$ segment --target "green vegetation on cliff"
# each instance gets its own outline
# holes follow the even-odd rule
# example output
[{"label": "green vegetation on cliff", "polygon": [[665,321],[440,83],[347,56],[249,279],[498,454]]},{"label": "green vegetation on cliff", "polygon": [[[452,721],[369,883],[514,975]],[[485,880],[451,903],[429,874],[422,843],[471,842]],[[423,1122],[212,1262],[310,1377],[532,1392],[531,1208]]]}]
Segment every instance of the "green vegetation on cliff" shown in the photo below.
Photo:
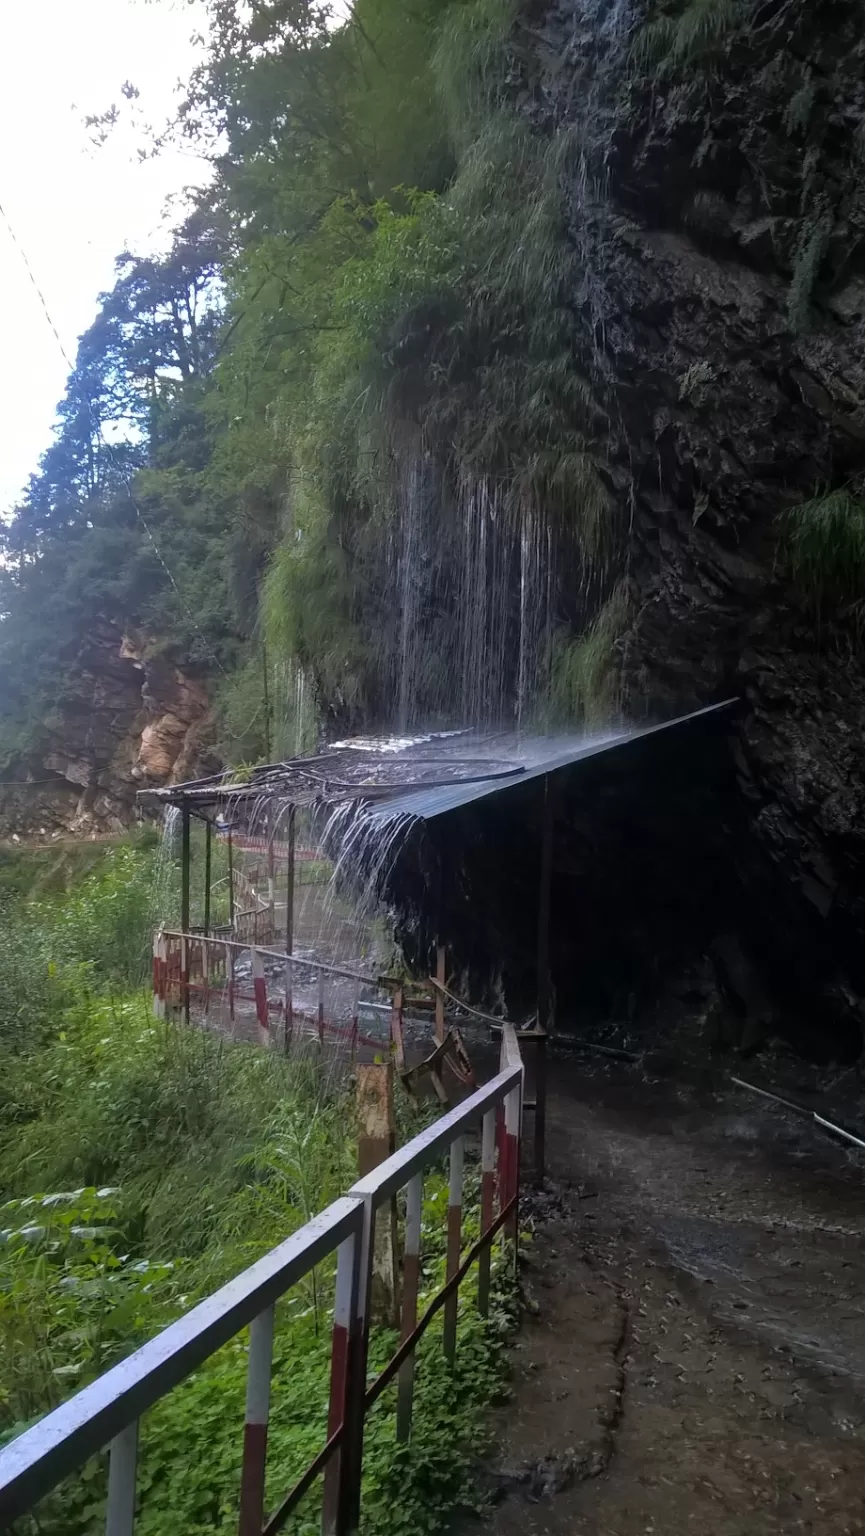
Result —
[{"label": "green vegetation on cliff", "polygon": [[309,722],[296,682],[300,668],[321,710],[349,720],[381,716],[392,691],[394,628],[385,572],[406,456],[432,453],[453,488],[468,476],[486,476],[502,487],[509,516],[540,509],[580,531],[586,571],[602,579],[616,540],[609,500],[585,447],[598,406],[574,359],[576,255],[565,234],[560,172],[575,151],[567,133],[542,132],[514,107],[520,69],[509,51],[515,0],[359,0],[338,26],[325,5],[271,0],[254,8],[213,0],[208,59],[190,85],[180,129],[215,147],[215,179],[161,258],[119,257],[117,282],[82,341],[58,416],[57,435],[3,537],[0,589],[0,769],[34,761],[75,690],[88,630],[97,616],[208,676],[218,704],[222,751],[246,759],[295,746]]}]

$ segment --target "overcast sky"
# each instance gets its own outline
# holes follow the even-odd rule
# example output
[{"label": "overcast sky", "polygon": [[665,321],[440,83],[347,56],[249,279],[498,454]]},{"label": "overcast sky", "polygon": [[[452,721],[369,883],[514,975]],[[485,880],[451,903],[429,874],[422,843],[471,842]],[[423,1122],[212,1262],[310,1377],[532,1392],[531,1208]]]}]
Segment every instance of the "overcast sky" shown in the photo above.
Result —
[{"label": "overcast sky", "polygon": [[[140,165],[135,150],[145,142],[145,121],[161,130],[176,104],[178,80],[187,78],[198,57],[191,38],[203,25],[202,0],[150,0],[0,0],[0,203],[28,257],[68,353],[74,358],[78,335],[93,321],[98,293],[113,283],[113,258],[125,247],[141,252],[161,246],[167,225],[163,210],[167,199],[205,178],[206,169],[193,155],[176,148]],[[10,509],[51,438],[54,409],[63,392],[67,369],[19,255],[0,219],[0,514]],[[104,112],[115,101],[122,110],[121,121],[101,148],[95,146],[83,118]],[[120,91],[127,80],[139,89],[139,100],[128,105]]]}]

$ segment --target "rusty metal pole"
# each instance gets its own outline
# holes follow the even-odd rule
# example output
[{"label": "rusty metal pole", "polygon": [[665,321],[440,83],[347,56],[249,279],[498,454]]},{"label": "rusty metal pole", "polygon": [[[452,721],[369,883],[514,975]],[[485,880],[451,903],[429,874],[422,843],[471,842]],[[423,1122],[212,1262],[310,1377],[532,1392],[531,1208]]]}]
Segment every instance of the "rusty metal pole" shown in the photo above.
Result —
[{"label": "rusty metal pole", "polygon": [[437,947],[436,962],[436,979],[440,984],[435,990],[435,1038],[438,1043],[443,1043],[445,1036],[445,1024],[444,995],[440,989],[446,984],[446,950],[444,945],[440,944]]}]

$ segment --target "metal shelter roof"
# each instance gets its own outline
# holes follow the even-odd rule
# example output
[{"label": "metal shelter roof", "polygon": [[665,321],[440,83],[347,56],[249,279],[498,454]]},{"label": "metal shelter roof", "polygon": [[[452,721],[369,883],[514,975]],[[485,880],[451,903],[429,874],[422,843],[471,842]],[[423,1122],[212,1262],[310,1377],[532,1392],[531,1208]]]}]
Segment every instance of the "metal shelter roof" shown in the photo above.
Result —
[{"label": "metal shelter roof", "polygon": [[242,827],[265,801],[311,807],[360,801],[371,822],[399,817],[430,820],[517,785],[570,767],[591,758],[729,709],[738,701],[731,699],[657,725],[640,728],[623,728],[592,736],[527,737],[466,731],[441,732],[407,738],[363,738],[337,743],[317,755],[259,767],[241,782],[229,771],[200,780],[139,792],[139,801],[154,808],[173,804],[203,818]]}]

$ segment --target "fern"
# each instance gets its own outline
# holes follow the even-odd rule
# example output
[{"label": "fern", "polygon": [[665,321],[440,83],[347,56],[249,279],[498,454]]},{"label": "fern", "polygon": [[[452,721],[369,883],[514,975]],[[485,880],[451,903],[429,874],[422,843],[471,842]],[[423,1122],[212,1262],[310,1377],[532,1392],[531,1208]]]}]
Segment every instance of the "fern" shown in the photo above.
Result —
[{"label": "fern", "polygon": [[810,322],[811,302],[820,269],[828,248],[834,226],[834,219],[823,200],[817,206],[814,216],[804,224],[800,234],[787,301],[787,317],[790,330],[796,335],[807,330]]},{"label": "fern", "polygon": [[855,493],[848,487],[843,487],[790,508],[782,517],[784,545],[793,578],[815,610],[819,618],[825,617],[827,608],[839,610],[852,607],[858,618],[865,598],[865,495]]},{"label": "fern", "polygon": [[645,58],[659,60],[671,64],[680,64],[715,47],[737,26],[746,19],[748,7],[744,0],[691,0],[684,8],[675,14],[662,14],[643,28],[637,39],[636,47]]},{"label": "fern", "polygon": [[788,103],[784,116],[784,124],[788,134],[804,133],[809,123],[816,94],[810,67],[807,67],[802,83]]},{"label": "fern", "polygon": [[584,634],[577,639],[558,638],[554,643],[549,706],[551,718],[558,721],[584,722],[594,727],[608,723],[616,716],[620,701],[620,672],[615,649],[626,627],[628,615],[628,598],[624,583],[619,583]]}]

